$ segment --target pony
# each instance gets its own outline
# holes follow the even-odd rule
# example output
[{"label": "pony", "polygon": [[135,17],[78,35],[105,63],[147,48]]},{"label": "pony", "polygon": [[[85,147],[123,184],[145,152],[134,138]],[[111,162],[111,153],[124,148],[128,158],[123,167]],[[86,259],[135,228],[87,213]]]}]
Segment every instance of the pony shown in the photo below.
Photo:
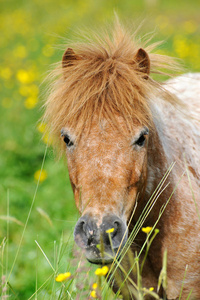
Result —
[{"label": "pony", "polygon": [[[152,78],[153,73],[163,74],[176,73],[178,69],[178,64],[175,59],[153,52],[159,43],[142,42],[137,36],[137,32],[131,33],[117,22],[111,31],[95,34],[86,33],[81,42],[67,44],[60,67],[56,68],[45,105],[44,119],[61,152],[65,151],[67,158],[68,170],[76,205],[81,215],[74,229],[74,240],[84,252],[87,259],[94,264],[110,264],[123,258],[124,266],[133,268],[125,248],[130,248],[134,256],[140,252],[139,263],[143,262],[142,275],[142,284],[146,289],[157,288],[158,279],[163,268],[163,261],[166,252],[166,286],[159,290],[159,296],[168,299],[176,299],[180,296],[185,300],[190,293],[190,299],[200,299],[200,151],[200,74],[187,74],[172,78],[162,83]],[[126,292],[122,293],[124,299],[137,299],[137,289],[133,283],[137,280],[135,272],[130,272],[131,279],[127,284]],[[152,235],[155,228],[160,231],[153,240],[146,256],[144,244],[147,240],[147,234],[140,229],[148,225]],[[115,292],[120,288],[117,280],[113,279],[112,286]],[[141,219],[139,229],[132,239],[130,237]],[[153,293],[146,293],[145,299],[154,299]]]}]

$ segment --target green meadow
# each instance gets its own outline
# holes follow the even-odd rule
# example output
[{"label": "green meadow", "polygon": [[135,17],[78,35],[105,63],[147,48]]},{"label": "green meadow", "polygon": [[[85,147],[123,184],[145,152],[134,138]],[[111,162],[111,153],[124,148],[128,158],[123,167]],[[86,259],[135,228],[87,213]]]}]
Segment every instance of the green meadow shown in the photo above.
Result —
[{"label": "green meadow", "polygon": [[[195,72],[200,71],[200,25],[199,21],[200,7],[200,0],[122,0],[42,0],[0,0],[0,7],[0,159],[0,299],[88,299],[102,296],[90,293],[95,290],[93,284],[97,282],[103,285],[103,279],[94,273],[97,267],[93,266],[86,262],[73,242],[73,228],[79,216],[74,203],[73,196],[67,171],[67,163],[64,158],[58,159],[51,146],[47,146],[47,137],[43,136],[45,124],[41,123],[40,119],[43,113],[42,105],[48,93],[45,79],[56,63],[61,61],[65,40],[72,40],[80,29],[104,27],[113,21],[115,11],[123,23],[136,28],[142,23],[139,33],[141,37],[146,34],[154,35],[153,41],[163,41],[162,45],[157,49],[157,53],[170,55],[179,58],[186,72]],[[56,282],[55,277],[60,273],[70,272],[68,280],[62,282]],[[114,299],[114,295],[107,291],[102,299]]]}]

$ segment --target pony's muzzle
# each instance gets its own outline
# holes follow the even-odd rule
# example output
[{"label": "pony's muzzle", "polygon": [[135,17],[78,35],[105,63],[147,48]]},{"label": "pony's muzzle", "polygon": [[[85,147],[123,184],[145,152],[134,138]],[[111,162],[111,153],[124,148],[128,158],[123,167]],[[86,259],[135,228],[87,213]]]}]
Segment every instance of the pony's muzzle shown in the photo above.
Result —
[{"label": "pony's muzzle", "polygon": [[97,220],[90,216],[86,214],[79,219],[75,227],[74,234],[74,239],[78,246],[85,250],[85,254],[87,258],[90,262],[99,264],[112,262],[113,258],[119,253],[125,244],[127,240],[128,231],[126,225],[118,216],[114,215],[108,215],[103,217],[102,222],[98,227]]}]

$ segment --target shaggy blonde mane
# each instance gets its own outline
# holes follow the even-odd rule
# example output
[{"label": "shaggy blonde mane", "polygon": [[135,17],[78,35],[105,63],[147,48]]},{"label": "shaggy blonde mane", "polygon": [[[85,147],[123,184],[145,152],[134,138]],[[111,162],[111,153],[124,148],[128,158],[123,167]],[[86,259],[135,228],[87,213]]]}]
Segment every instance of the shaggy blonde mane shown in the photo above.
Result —
[{"label": "shaggy blonde mane", "polygon": [[166,101],[176,104],[179,101],[163,88],[162,84],[154,80],[149,76],[144,76],[144,72],[136,59],[136,54],[139,48],[143,48],[148,55],[150,62],[150,72],[155,73],[164,74],[162,69],[170,71],[177,70],[177,64],[172,58],[165,56],[152,53],[158,44],[147,45],[147,43],[142,43],[136,38],[137,33],[132,34],[126,30],[116,21],[112,29],[108,32],[99,35],[95,34],[82,38],[83,41],[69,46],[73,49],[75,58],[63,66],[59,65],[51,75],[53,82],[50,87],[50,93],[45,105],[44,121],[48,124],[48,130],[56,137],[60,137],[60,132],[63,127],[72,128],[76,133],[79,139],[85,127],[90,128],[94,115],[98,115],[99,119],[106,118],[113,126],[117,125],[117,120],[116,115],[122,116],[126,121],[127,126],[131,130],[133,119],[140,124],[153,128],[151,111],[150,107],[151,101],[155,101],[158,94]]}]

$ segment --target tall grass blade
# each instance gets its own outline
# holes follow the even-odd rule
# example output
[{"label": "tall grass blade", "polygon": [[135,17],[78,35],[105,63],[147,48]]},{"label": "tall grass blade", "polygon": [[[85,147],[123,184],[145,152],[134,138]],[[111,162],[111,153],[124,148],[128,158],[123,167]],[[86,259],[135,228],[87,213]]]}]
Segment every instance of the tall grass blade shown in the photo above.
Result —
[{"label": "tall grass blade", "polygon": [[[6,270],[5,272],[7,273],[5,273],[7,277],[8,267],[8,257],[9,241],[9,222],[7,219],[7,240],[6,255]],[[8,218],[10,214],[9,209],[9,204],[10,200],[9,189],[7,191],[7,216]]]},{"label": "tall grass blade", "polygon": [[163,262],[161,271],[158,279],[158,282],[157,293],[160,289],[162,285],[165,292],[167,288],[167,250],[165,250],[164,253],[163,258]]},{"label": "tall grass blade", "polygon": [[193,290],[192,288],[186,300],[189,300],[193,291]]},{"label": "tall grass blade", "polygon": [[184,273],[184,277],[182,282],[181,291],[179,296],[179,300],[181,300],[181,298],[183,290],[185,280],[188,267],[188,265],[186,265],[185,272]]},{"label": "tall grass blade", "polygon": [[38,247],[36,247],[36,276],[35,291],[35,300],[37,300],[38,294],[37,295],[38,285]]},{"label": "tall grass blade", "polygon": [[35,242],[44,256],[50,266],[54,272],[55,274],[55,270],[48,258],[43,250],[37,241],[35,239]]}]

